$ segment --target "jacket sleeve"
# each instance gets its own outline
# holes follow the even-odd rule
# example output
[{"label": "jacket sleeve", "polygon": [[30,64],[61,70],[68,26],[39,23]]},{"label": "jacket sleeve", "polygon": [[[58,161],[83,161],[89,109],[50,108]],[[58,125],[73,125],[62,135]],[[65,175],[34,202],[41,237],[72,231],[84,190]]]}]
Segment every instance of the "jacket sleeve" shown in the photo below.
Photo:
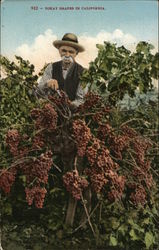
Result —
[{"label": "jacket sleeve", "polygon": [[46,68],[43,75],[38,81],[38,88],[41,90],[43,90],[46,86],[47,81],[51,79],[52,79],[52,63],[50,63]]},{"label": "jacket sleeve", "polygon": [[76,95],[76,99],[73,101],[72,102],[73,105],[77,107],[83,103],[84,101],[84,96],[87,94],[88,90],[88,86],[84,87],[86,88],[81,88],[83,87],[79,84]]}]

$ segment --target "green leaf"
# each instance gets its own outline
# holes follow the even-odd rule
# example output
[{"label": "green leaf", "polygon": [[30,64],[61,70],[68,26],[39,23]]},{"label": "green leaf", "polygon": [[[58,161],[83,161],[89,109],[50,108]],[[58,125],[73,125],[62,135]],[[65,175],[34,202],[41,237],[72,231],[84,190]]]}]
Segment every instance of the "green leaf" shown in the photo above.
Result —
[{"label": "green leaf", "polygon": [[118,229],[118,231],[122,233],[123,236],[125,236],[126,232],[127,234],[128,226],[124,224],[122,224]]},{"label": "green leaf", "polygon": [[111,223],[113,229],[117,229],[119,227],[120,223],[119,220],[118,222],[116,218],[112,218]]},{"label": "green leaf", "polygon": [[148,42],[142,41],[138,43],[136,47],[136,51],[138,52],[142,52],[146,54],[148,54],[150,50],[151,50],[155,47],[151,44],[146,43]]},{"label": "green leaf", "polygon": [[11,88],[11,79],[9,78],[7,78],[6,81],[7,84],[9,89]]},{"label": "green leaf", "polygon": [[5,204],[4,210],[5,214],[10,215],[12,214],[12,207],[10,203],[6,203],[6,206]]},{"label": "green leaf", "polygon": [[96,47],[101,50],[102,49],[104,49],[104,45],[98,44],[96,44]]},{"label": "green leaf", "polygon": [[132,229],[134,229],[140,232],[144,232],[144,228],[143,228],[139,225],[135,223],[134,223],[133,219],[128,219],[128,223],[131,225]]},{"label": "green leaf", "polygon": [[118,243],[116,238],[115,237],[111,235],[110,238],[110,245],[113,246],[117,246],[117,242]]},{"label": "green leaf", "polygon": [[139,91],[142,93],[144,89],[144,85],[143,82],[140,82],[139,85]]},{"label": "green leaf", "polygon": [[144,224],[148,225],[150,222],[150,218],[147,218],[143,220],[143,224]]},{"label": "green leaf", "polygon": [[153,237],[152,233],[148,232],[145,234],[145,241],[146,249],[149,249],[150,247],[154,242],[154,235]]},{"label": "green leaf", "polygon": [[55,188],[57,187],[54,188],[50,190],[50,194],[53,194],[62,190],[59,188]]},{"label": "green leaf", "polygon": [[23,183],[26,183],[26,176],[25,175],[21,175],[20,177],[19,175],[19,179],[21,179]]},{"label": "green leaf", "polygon": [[130,235],[132,240],[134,241],[139,239],[139,238],[136,234],[134,230],[135,229],[131,229],[129,233],[129,235]]}]

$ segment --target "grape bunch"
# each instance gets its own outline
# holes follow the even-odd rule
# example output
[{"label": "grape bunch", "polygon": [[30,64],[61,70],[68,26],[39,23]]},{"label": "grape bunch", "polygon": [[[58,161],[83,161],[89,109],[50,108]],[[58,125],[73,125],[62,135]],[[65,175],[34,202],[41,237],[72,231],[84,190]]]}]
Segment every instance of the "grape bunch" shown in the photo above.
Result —
[{"label": "grape bunch", "polygon": [[[87,148],[87,151],[86,155],[88,159],[89,165],[90,163],[90,168],[85,168],[84,172],[90,179],[90,181],[92,188],[96,193],[100,193],[102,191],[103,187],[109,186],[114,187],[116,184],[116,190],[120,189],[115,196],[115,193],[113,197],[118,198],[121,194],[123,190],[122,187],[123,181],[122,177],[119,177],[116,172],[119,166],[116,162],[114,162],[110,155],[110,153],[108,149],[104,144],[104,142],[99,140],[95,138],[92,145]],[[111,175],[112,172],[116,178],[114,178]],[[113,194],[109,194],[109,196],[114,194],[112,193]]]},{"label": "grape bunch", "polygon": [[104,106],[104,107],[99,108],[99,110],[92,115],[92,120],[98,123],[99,124],[101,124],[102,120],[105,120],[105,118],[108,119],[110,111],[110,108],[108,106]]},{"label": "grape bunch", "polygon": [[109,136],[109,137],[112,136],[113,130],[109,123],[108,122],[106,123],[103,124],[103,123],[99,125],[97,132],[97,134],[98,138],[99,138],[104,141],[105,141],[106,137]]},{"label": "grape bunch", "polygon": [[42,208],[43,206],[44,201],[46,193],[47,193],[47,190],[46,189],[39,186],[35,186],[31,188],[26,187],[28,188],[25,188],[26,198],[28,205],[32,205],[33,204],[33,200],[35,205],[38,208]]},{"label": "grape bunch", "polygon": [[154,183],[154,181],[152,175],[149,170],[148,171],[146,167],[145,170],[143,166],[145,165],[142,166],[140,165],[135,167],[134,167],[132,171],[132,175],[135,179],[138,184],[143,184],[141,185],[145,184],[148,189],[150,190],[152,187]]},{"label": "grape bunch", "polygon": [[84,171],[84,173],[88,176],[89,176],[92,189],[96,192],[94,193],[100,193],[103,187],[107,184],[108,180],[105,175],[103,171],[102,171],[98,169],[94,168],[88,169],[87,167]]},{"label": "grape bunch", "polygon": [[18,152],[18,156],[21,158],[26,157],[28,155],[29,149],[28,147],[24,146],[22,147],[20,147]]},{"label": "grape bunch", "polygon": [[28,184],[33,183],[31,182],[36,181],[37,184],[42,183],[47,184],[48,180],[48,174],[53,162],[52,159],[52,153],[51,151],[47,151],[47,152],[41,154],[40,157],[38,157],[30,161],[29,163],[23,164],[21,169],[26,176],[26,180]]},{"label": "grape bunch", "polygon": [[68,97],[66,93],[64,91],[60,90],[60,94],[55,93],[54,95],[51,95],[48,97],[51,102],[55,104],[60,108],[61,106],[65,106],[66,104],[66,106],[71,104],[71,102]]},{"label": "grape bunch", "polygon": [[108,199],[111,201],[113,201],[121,199],[122,196],[124,191],[126,179],[125,176],[118,175],[117,172],[110,170],[109,170],[106,175],[109,180],[109,182],[110,186],[109,184],[110,191],[108,193]]},{"label": "grape bunch", "polygon": [[41,109],[37,108],[33,108],[31,111],[31,116],[34,120],[38,119],[38,116],[39,118],[42,112]]},{"label": "grape bunch", "polygon": [[83,177],[79,176],[79,174],[77,170],[73,170],[72,172],[67,172],[63,177],[63,181],[66,188],[68,192],[70,192],[74,198],[74,199],[78,200],[81,199],[81,194],[84,188],[85,189],[88,185],[89,184],[88,181]]},{"label": "grape bunch", "polygon": [[57,125],[57,117],[58,119],[57,113],[53,106],[49,103],[46,103],[42,109],[33,109],[31,113],[31,117],[35,120],[35,125],[37,129],[45,129],[50,130],[52,131],[56,129]]},{"label": "grape bunch", "polygon": [[96,165],[99,169],[103,169],[105,171],[108,169],[110,169],[114,168],[114,162],[110,156],[110,153],[108,149],[104,146],[103,145],[98,154]]},{"label": "grape bunch", "polygon": [[100,141],[98,139],[94,138],[93,137],[93,142],[91,146],[87,147],[86,154],[88,160],[91,166],[94,165],[96,160],[98,151],[100,148]]},{"label": "grape bunch", "polygon": [[20,140],[21,138],[17,129],[10,129],[12,130],[8,130],[6,137],[6,143],[9,148],[10,151],[13,156],[17,156],[18,154],[18,146],[20,142]]},{"label": "grape bunch", "polygon": [[132,193],[131,192],[130,199],[134,205],[138,206],[139,204],[143,206],[145,205],[147,201],[146,196],[147,198],[146,192],[143,186],[141,185],[137,187],[136,188]]},{"label": "grape bunch", "polygon": [[10,191],[12,186],[15,181],[15,179],[17,171],[15,167],[11,167],[10,169],[1,169],[0,172],[0,187],[6,194],[10,193]]},{"label": "grape bunch", "polygon": [[95,108],[101,101],[101,97],[98,95],[94,93],[90,92],[86,94],[84,98],[84,102],[83,104],[79,106],[78,111],[84,112],[89,111],[91,110],[89,109]]},{"label": "grape bunch", "polygon": [[122,134],[128,136],[129,138],[133,138],[137,136],[139,134],[135,131],[136,130],[126,125],[123,125],[121,126]]},{"label": "grape bunch", "polygon": [[133,144],[133,148],[136,154],[136,157],[135,157],[140,164],[140,162],[142,163],[145,159],[145,155],[149,148],[150,149],[152,147],[152,143],[150,141],[143,138],[140,137],[142,136],[136,136],[132,142]]},{"label": "grape bunch", "polygon": [[32,148],[36,150],[36,149],[39,150],[37,149],[42,149],[45,144],[45,140],[43,134],[39,133],[34,136],[33,141]]},{"label": "grape bunch", "polygon": [[118,159],[122,160],[122,155],[123,149],[124,151],[127,147],[128,149],[130,139],[129,138],[128,136],[124,135],[112,135],[109,139],[110,145],[110,149]]},{"label": "grape bunch", "polygon": [[73,135],[75,139],[76,143],[77,150],[77,154],[81,157],[85,156],[86,150],[87,145],[91,138],[91,133],[90,129],[85,123],[85,121],[78,119],[73,122]]},{"label": "grape bunch", "polygon": [[136,168],[135,166],[132,172],[133,175],[138,182],[143,184],[144,183],[149,190],[153,186],[154,182],[153,178],[151,174],[151,161],[147,159],[147,155],[146,157],[147,151],[152,145],[150,141],[143,138],[140,137],[142,136],[136,136],[132,142],[132,144],[134,152],[134,158],[136,162]]}]

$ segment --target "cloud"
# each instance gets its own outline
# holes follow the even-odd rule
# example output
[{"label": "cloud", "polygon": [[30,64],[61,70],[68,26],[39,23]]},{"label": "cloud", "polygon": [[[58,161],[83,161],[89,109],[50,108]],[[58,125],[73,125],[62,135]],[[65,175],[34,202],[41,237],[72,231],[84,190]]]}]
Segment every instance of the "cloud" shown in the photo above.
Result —
[{"label": "cloud", "polygon": [[[32,44],[23,44],[16,49],[16,55],[18,55],[28,60],[35,65],[36,69],[36,71],[38,71],[43,67],[45,63],[53,62],[59,60],[60,60],[59,54],[57,49],[53,47],[52,42],[58,38],[56,34],[55,35],[51,29],[47,29],[43,34],[38,35],[35,39]],[[117,43],[117,45],[125,45],[128,49],[132,49],[134,48],[137,41],[137,39],[132,35],[128,33],[124,33],[121,29],[117,29],[110,33],[103,30],[99,32],[96,36],[91,36],[87,34],[82,34],[79,38],[79,43],[80,43],[84,46],[86,51],[84,53],[80,53],[77,57],[77,61],[85,67],[88,67],[90,61],[94,60],[97,55],[97,51],[96,44],[103,44],[104,41],[109,41],[115,43]]]},{"label": "cloud", "polygon": [[41,34],[37,36],[31,45],[27,44],[23,44],[16,49],[16,55],[18,55],[28,60],[35,65],[35,66],[37,70],[41,69],[44,65],[46,63],[51,62],[53,58],[57,58],[58,56],[58,51],[53,47],[52,42],[57,39],[57,36],[54,34],[53,33],[51,29],[47,29],[44,34]]},{"label": "cloud", "polygon": [[79,62],[86,67],[88,67],[89,62],[95,59],[96,56],[98,51],[96,47],[96,44],[103,44],[105,40],[106,41],[117,43],[118,46],[123,45],[124,45],[129,49],[134,49],[137,39],[133,36],[130,34],[124,34],[120,29],[116,29],[113,33],[111,33],[104,31],[99,32],[96,36],[93,37],[89,36],[86,34],[79,37],[79,41],[85,46],[86,52],[79,55]]}]

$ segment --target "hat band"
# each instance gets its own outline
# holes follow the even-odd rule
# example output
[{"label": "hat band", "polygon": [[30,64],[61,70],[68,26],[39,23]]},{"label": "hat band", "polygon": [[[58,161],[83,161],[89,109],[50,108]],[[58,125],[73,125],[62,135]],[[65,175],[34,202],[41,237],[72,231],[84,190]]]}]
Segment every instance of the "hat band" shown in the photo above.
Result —
[{"label": "hat band", "polygon": [[76,40],[66,37],[68,38],[62,38],[62,41],[68,41],[76,43],[78,43],[78,40]]}]

